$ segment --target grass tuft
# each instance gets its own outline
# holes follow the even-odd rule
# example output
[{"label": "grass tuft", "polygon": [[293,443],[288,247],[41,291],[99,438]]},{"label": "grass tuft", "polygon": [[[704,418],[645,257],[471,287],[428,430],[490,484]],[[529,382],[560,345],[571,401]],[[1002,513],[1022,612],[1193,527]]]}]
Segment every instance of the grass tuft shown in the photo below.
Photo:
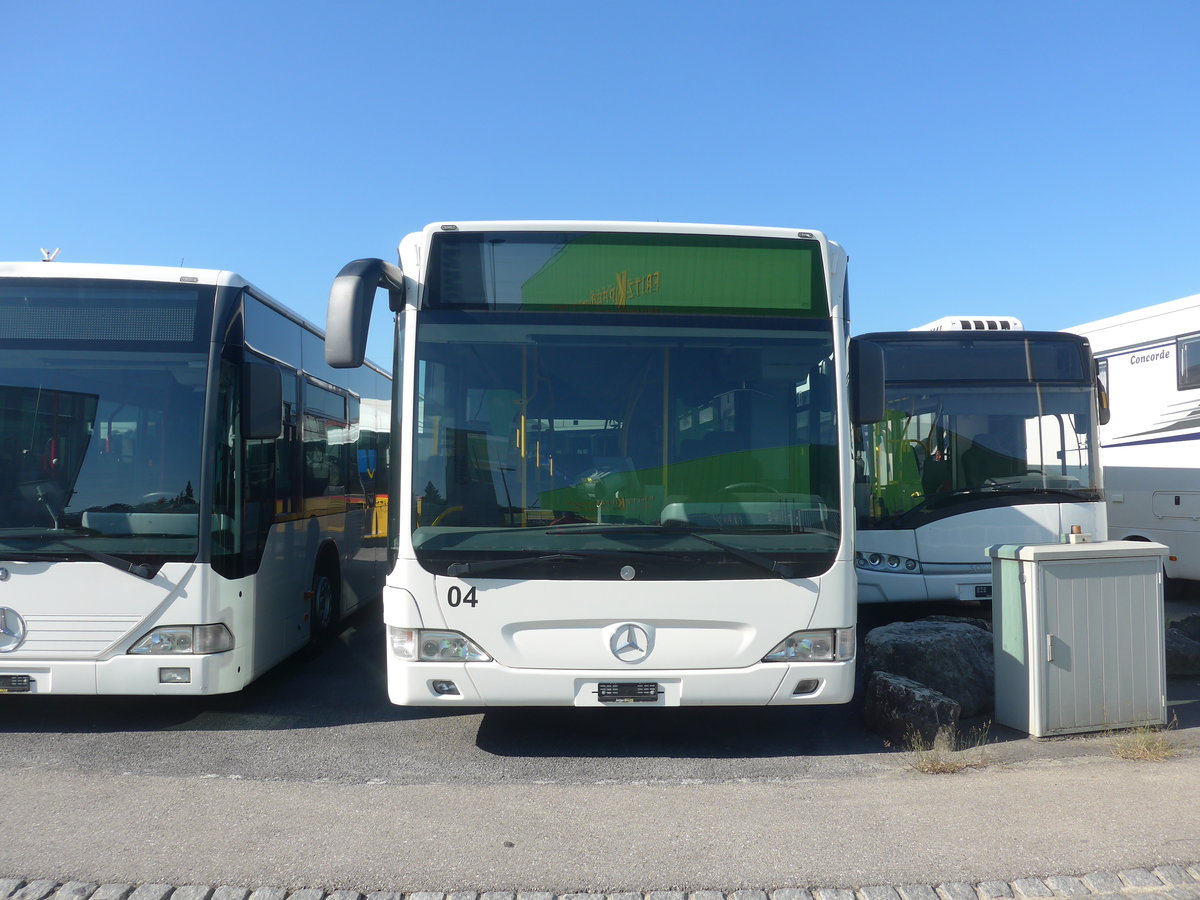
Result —
[{"label": "grass tuft", "polygon": [[1178,718],[1172,713],[1172,720],[1165,726],[1141,726],[1112,733],[1110,737],[1111,752],[1114,757],[1128,760],[1151,761],[1162,761],[1175,756],[1178,752],[1168,733],[1177,727]]},{"label": "grass tuft", "polygon": [[985,722],[963,735],[955,728],[947,727],[939,730],[931,743],[913,729],[906,732],[905,743],[908,764],[917,771],[927,774],[952,774],[971,768],[981,768],[987,765],[986,746],[990,722]]}]

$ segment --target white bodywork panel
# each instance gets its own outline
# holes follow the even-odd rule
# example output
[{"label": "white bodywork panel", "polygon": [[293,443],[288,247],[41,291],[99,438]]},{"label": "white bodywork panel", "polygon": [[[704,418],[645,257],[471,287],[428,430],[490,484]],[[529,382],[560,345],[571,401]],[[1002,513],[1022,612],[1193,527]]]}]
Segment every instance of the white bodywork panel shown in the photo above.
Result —
[{"label": "white bodywork panel", "polygon": [[[1061,543],[1074,525],[1097,540],[1103,538],[1105,510],[1101,503],[1065,503],[1018,505],[965,512],[910,530],[858,531],[856,550],[860,553],[877,553],[917,560],[922,568],[916,573],[858,568],[860,603],[990,599],[992,568],[985,549],[996,544]],[[988,588],[986,593],[978,593],[975,588]]]}]

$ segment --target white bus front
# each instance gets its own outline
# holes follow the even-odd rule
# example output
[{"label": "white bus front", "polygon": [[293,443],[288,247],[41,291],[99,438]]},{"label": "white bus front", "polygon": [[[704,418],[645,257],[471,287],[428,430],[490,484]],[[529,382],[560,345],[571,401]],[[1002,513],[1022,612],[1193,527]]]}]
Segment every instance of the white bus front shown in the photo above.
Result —
[{"label": "white bus front", "polygon": [[984,549],[995,544],[1057,543],[1074,527],[1098,540],[1105,538],[1105,514],[1096,455],[1097,382],[1086,341],[1066,333],[1015,331],[877,332],[859,337],[884,348],[887,411],[881,422],[862,428],[856,550],[861,602],[946,600],[991,601],[991,566]]},{"label": "white bus front", "polygon": [[[247,475],[234,469],[233,441],[240,440],[241,366],[213,356],[214,299],[223,289],[215,272],[54,263],[49,265],[0,263],[0,692],[31,694],[192,694],[236,690],[252,678],[250,651],[254,628],[253,586],[248,580],[219,583],[202,558],[234,560],[241,551],[239,530],[244,512],[233,491]],[[206,461],[206,424],[229,451]]]},{"label": "white bus front", "polygon": [[[385,591],[389,694],[394,703],[422,705],[660,705],[840,703],[853,695],[855,588],[850,549],[845,339],[840,315],[845,256],[817,233],[581,223],[431,226],[401,245],[407,299],[400,308],[403,378],[397,378],[398,450],[413,497],[399,508],[399,561]],[[334,335],[338,290],[335,285],[328,333]]]}]

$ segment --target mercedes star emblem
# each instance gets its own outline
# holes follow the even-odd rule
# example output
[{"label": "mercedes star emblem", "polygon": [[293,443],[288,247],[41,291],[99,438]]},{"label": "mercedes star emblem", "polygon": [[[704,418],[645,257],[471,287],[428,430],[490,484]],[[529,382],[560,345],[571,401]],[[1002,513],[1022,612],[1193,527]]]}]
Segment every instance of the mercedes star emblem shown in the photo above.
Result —
[{"label": "mercedes star emblem", "polygon": [[610,645],[613,655],[622,662],[633,663],[642,662],[650,653],[650,635],[646,627],[633,623],[624,623],[615,629],[610,640]]},{"label": "mercedes star emblem", "polygon": [[15,651],[25,640],[27,631],[25,621],[15,610],[5,607],[0,607],[0,654]]}]

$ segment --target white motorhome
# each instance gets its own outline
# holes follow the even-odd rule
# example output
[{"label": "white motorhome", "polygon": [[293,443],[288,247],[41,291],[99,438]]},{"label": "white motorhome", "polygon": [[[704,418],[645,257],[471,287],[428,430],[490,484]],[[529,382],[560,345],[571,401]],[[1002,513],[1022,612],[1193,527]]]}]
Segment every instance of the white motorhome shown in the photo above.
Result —
[{"label": "white motorhome", "polygon": [[1158,541],[1171,549],[1164,568],[1167,578],[1200,580],[1200,400],[1200,293],[1066,329],[1089,338],[1112,404],[1111,420],[1100,429],[1110,538]]}]

